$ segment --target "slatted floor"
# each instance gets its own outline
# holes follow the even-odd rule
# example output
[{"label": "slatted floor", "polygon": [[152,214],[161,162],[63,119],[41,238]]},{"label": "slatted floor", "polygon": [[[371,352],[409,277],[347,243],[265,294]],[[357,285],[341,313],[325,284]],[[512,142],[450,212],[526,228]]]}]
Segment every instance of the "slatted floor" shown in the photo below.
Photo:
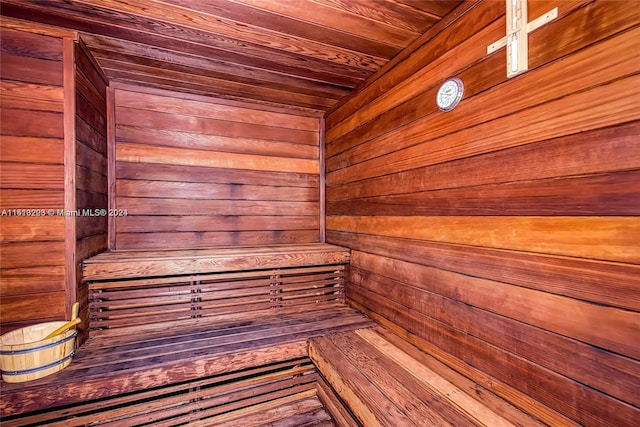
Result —
[{"label": "slatted floor", "polygon": [[[140,334],[133,333],[90,339],[80,348],[71,365],[61,372],[32,382],[15,384],[3,384],[0,399],[3,421],[12,415],[82,402],[95,402],[118,395],[122,396],[139,391],[159,388],[200,378],[236,373],[241,377],[244,370],[307,357],[307,339],[336,332],[372,326],[372,321],[356,311],[340,303],[318,305],[313,311],[308,307],[296,308],[272,314],[268,311],[247,313],[245,317],[237,316],[232,320],[216,321],[212,319],[194,320],[187,327],[183,324],[149,329]],[[130,401],[138,401],[134,396]]]}]

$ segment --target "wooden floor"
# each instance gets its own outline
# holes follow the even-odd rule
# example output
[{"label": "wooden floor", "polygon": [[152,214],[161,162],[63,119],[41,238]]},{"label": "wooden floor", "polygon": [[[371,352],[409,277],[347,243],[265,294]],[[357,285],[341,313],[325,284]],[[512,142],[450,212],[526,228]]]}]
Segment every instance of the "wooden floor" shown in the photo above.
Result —
[{"label": "wooden floor", "polygon": [[4,383],[0,395],[0,406],[3,419],[12,415],[82,402],[93,402],[113,396],[160,387],[200,378],[232,373],[307,356],[307,342],[309,338],[336,332],[372,326],[373,322],[358,312],[340,303],[317,304],[312,311],[307,307],[300,307],[275,313],[268,311],[247,313],[244,319],[239,315],[232,320],[218,321],[210,319],[194,320],[187,325],[159,327],[145,330],[143,334],[131,334],[91,338],[80,348],[71,365],[59,373],[32,382],[13,384]]}]

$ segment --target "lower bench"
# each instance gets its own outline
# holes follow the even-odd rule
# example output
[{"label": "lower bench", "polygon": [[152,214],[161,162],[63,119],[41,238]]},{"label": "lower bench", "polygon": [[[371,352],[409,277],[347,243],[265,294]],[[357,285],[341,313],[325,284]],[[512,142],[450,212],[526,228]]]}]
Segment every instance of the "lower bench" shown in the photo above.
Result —
[{"label": "lower bench", "polygon": [[[242,320],[194,320],[190,324],[126,334],[91,339],[79,349],[72,365],[56,374],[27,383],[4,384],[0,393],[0,403],[3,425],[85,425],[88,419],[93,426],[99,421],[108,426],[115,419],[150,420],[151,425],[179,425],[181,419],[202,420],[192,425],[210,425],[215,416],[215,424],[241,416],[281,416],[281,412],[322,418],[315,396],[315,370],[307,358],[307,340],[312,337],[371,326],[373,322],[344,304],[323,304],[314,309],[292,310],[269,315],[265,313]],[[145,425],[144,423],[123,421],[124,425]],[[247,422],[234,425],[253,425]]]},{"label": "lower bench", "polygon": [[24,416],[3,418],[3,426],[37,426],[45,424],[50,426],[113,425],[152,425],[156,427],[179,425],[185,423],[192,425],[212,424],[219,425],[252,425],[251,420],[266,422],[289,419],[312,421],[327,421],[331,419],[315,396],[315,369],[307,357],[234,372],[229,374],[215,375],[169,385],[141,390],[131,393],[61,407]]},{"label": "lower bench", "polygon": [[321,375],[336,393],[349,411],[345,411],[337,405],[326,405],[335,411],[332,415],[344,425],[385,426],[393,427],[406,426],[538,426],[543,425],[536,420],[452,369],[382,327],[349,331],[313,338],[309,341],[309,355]]}]

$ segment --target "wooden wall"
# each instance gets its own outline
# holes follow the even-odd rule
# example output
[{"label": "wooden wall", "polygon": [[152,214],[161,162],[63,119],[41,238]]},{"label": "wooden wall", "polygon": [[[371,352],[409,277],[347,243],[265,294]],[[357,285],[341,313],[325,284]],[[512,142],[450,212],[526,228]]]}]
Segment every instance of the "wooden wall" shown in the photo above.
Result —
[{"label": "wooden wall", "polygon": [[113,246],[118,249],[185,248],[319,242],[319,119],[259,109],[231,102],[173,92],[121,86],[115,89],[115,192],[112,207],[127,215],[114,218]]},{"label": "wooden wall", "polygon": [[79,299],[86,320],[87,292],[81,285],[80,263],[86,258],[105,250],[107,246],[107,215],[98,209],[107,209],[106,80],[82,43],[76,42],[76,33],[3,17],[1,32],[1,89],[2,103],[0,128],[2,133],[0,188],[1,203],[0,290],[1,332],[19,327],[68,317],[73,303]]},{"label": "wooden wall", "polygon": [[108,246],[108,186],[107,177],[108,173],[107,150],[107,106],[106,102],[107,80],[99,67],[95,62],[82,41],[76,44],[75,55],[75,203],[81,215],[73,218],[75,230],[75,281],[77,285],[74,297],[71,302],[78,301],[81,307],[80,314],[84,322],[79,328],[84,331],[87,327],[88,291],[82,281],[81,264],[83,260],[106,250]]},{"label": "wooden wall", "polygon": [[[569,424],[630,426],[640,418],[640,282],[640,143],[640,57],[640,10],[635,2],[530,2],[529,20],[558,5],[560,17],[530,35],[529,51],[530,71],[507,81],[504,49],[487,57],[486,47],[505,35],[504,2],[465,2],[467,12],[440,24],[425,35],[411,56],[403,54],[326,118],[327,242],[352,247],[352,262],[347,294],[351,303],[483,385],[553,425]],[[464,100],[450,113],[438,112],[434,96],[440,84],[449,76],[459,76],[466,84]],[[535,410],[535,401],[549,408]]]},{"label": "wooden wall", "polygon": [[64,96],[63,47],[65,40],[61,35],[34,25],[17,23],[3,18],[0,34],[1,52],[1,99],[2,105],[0,121],[1,145],[0,205],[3,212],[1,219],[0,268],[1,332],[35,321],[45,321],[64,317],[66,308],[65,291],[65,220],[63,216],[51,215],[48,210],[65,209],[64,156]]}]

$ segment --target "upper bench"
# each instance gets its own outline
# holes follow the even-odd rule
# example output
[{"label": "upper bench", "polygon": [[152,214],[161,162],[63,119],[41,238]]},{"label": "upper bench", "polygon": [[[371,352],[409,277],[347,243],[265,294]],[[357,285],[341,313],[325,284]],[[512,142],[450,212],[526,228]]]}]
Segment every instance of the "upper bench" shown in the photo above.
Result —
[{"label": "upper bench", "polygon": [[227,272],[308,266],[316,266],[336,264],[348,264],[350,256],[350,249],[323,243],[276,245],[253,247],[229,247],[185,250],[143,251],[122,251],[106,252],[83,261],[83,280],[88,281],[109,280],[130,278],[155,277],[218,272]]}]

